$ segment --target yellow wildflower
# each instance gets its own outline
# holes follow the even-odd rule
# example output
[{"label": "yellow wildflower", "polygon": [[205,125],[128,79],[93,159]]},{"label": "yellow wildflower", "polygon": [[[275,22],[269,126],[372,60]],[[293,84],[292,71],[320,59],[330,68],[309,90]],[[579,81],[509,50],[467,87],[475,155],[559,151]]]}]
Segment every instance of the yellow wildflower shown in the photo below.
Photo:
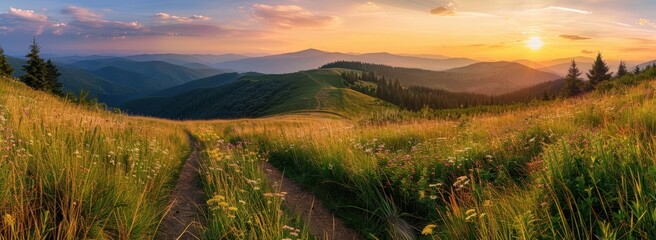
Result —
[{"label": "yellow wildflower", "polygon": [[434,227],[435,228],[438,226],[435,224],[430,224],[426,226],[425,227],[422,231],[422,235],[429,235],[433,234]]}]

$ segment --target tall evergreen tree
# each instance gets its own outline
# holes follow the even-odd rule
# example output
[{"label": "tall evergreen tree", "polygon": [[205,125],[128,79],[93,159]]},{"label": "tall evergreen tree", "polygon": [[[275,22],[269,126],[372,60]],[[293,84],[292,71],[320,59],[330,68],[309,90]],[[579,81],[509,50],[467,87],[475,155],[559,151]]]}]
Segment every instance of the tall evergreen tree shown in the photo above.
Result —
[{"label": "tall evergreen tree", "polygon": [[636,76],[637,75],[640,74],[641,70],[639,66],[636,66],[633,72]]},{"label": "tall evergreen tree", "polygon": [[61,76],[61,74],[53,62],[49,59],[46,63],[45,65],[46,71],[46,86],[44,90],[49,91],[54,94],[59,95],[63,95],[63,93],[61,89],[62,85],[59,81],[59,76]]},{"label": "tall evergreen tree", "polygon": [[575,60],[572,60],[568,73],[564,80],[565,80],[565,84],[561,90],[561,96],[565,97],[569,97],[579,95],[582,91],[582,87],[583,83],[581,78],[579,78],[582,73],[581,73],[576,64]]},{"label": "tall evergreen tree", "polygon": [[10,65],[4,53],[4,49],[0,46],[0,76],[8,76],[6,77],[12,76],[12,75],[14,71],[13,67]]},{"label": "tall evergreen tree", "polygon": [[628,72],[627,66],[625,61],[621,61],[619,67],[618,66],[617,76],[620,77],[621,77],[627,74]]},{"label": "tall evergreen tree", "polygon": [[610,74],[609,72],[609,68],[605,62],[603,61],[601,53],[599,53],[588,74],[587,75],[590,84],[594,87],[600,83],[607,80],[610,80],[612,76],[612,71]]},{"label": "tall evergreen tree", "polygon": [[33,39],[33,43],[30,46],[30,53],[25,56],[28,58],[26,64],[22,67],[26,74],[21,77],[21,81],[32,88],[38,90],[43,90],[47,87],[46,80],[46,65],[44,60],[39,56],[40,48],[37,43],[35,39]]}]

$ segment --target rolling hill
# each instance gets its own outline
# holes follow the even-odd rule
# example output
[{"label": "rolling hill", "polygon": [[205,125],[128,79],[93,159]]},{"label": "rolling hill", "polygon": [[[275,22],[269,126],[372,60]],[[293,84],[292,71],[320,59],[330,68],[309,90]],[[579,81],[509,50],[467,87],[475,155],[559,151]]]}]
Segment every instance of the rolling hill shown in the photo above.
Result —
[{"label": "rolling hill", "polygon": [[[651,60],[653,61],[649,61],[638,65],[636,66],[640,67],[640,69],[644,70],[647,66],[651,66],[655,64],[656,64],[656,60]],[[632,68],[629,69],[632,70]]]},{"label": "rolling hill", "polygon": [[382,101],[347,88],[338,72],[334,70],[313,70],[280,75],[247,75],[234,82],[214,88],[202,88],[169,97],[155,97],[140,99],[128,102],[120,108],[130,113],[174,119],[200,119],[258,117],[274,115],[282,113],[323,112],[346,117],[353,116],[372,111],[396,107]]},{"label": "rolling hill", "polygon": [[489,95],[500,95],[508,93],[560,78],[559,76],[551,73],[536,70],[515,62],[489,62],[477,63],[460,68],[456,68],[445,71],[431,71],[418,69],[394,67],[383,65],[358,63],[356,62],[338,62],[326,65],[321,68],[342,68],[363,71],[372,71],[389,79],[398,79],[401,85],[406,86],[417,86],[441,89],[453,92],[464,92],[477,93]]},{"label": "rolling hill", "polygon": [[220,62],[235,61],[243,59],[248,58],[248,56],[233,54],[214,55],[208,54],[141,54],[139,55],[134,55],[121,57],[127,60],[143,62],[152,61],[162,61],[177,65],[185,66],[191,64],[201,64],[207,66],[209,66]]},{"label": "rolling hill", "polygon": [[236,73],[227,73],[205,78],[196,80],[177,86],[166,89],[150,94],[148,95],[151,97],[168,97],[191,91],[198,89],[205,88],[213,88],[228,84],[238,80],[238,79],[244,75]]},{"label": "rolling hill", "polygon": [[[101,102],[105,103],[109,106],[118,106],[126,101],[144,96],[168,88],[181,85],[190,81],[221,74],[221,71],[214,69],[192,69],[160,61],[140,62],[130,61],[118,58],[99,58],[101,59],[86,60],[77,62],[73,65],[60,62],[55,62],[58,68],[62,74],[60,78],[63,84],[63,91],[77,94],[83,90],[89,92],[90,96],[95,97]],[[24,74],[22,67],[25,63],[24,59],[8,57],[10,64],[16,69],[14,76],[18,77]]]},{"label": "rolling hill", "polygon": [[314,49],[310,49],[292,53],[253,58],[248,58],[240,60],[218,63],[213,66],[223,69],[233,69],[239,72],[247,72],[251,71],[265,73],[275,74],[288,73],[312,69],[331,62],[340,61],[357,61],[405,67],[433,70],[444,70],[456,67],[465,66],[477,62],[471,59],[461,58],[437,59],[395,55],[386,53],[352,54],[326,52]]}]

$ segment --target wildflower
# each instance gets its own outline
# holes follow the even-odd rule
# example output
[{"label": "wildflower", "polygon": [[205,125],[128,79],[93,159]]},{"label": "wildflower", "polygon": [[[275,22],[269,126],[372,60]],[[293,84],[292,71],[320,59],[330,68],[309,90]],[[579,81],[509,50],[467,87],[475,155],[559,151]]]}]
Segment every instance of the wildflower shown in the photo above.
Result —
[{"label": "wildflower", "polygon": [[476,212],[476,210],[474,209],[471,209],[467,210],[465,214],[468,215],[469,215]]},{"label": "wildflower", "polygon": [[438,198],[436,195],[431,195],[429,198],[432,200],[434,200]]},{"label": "wildflower", "polygon": [[476,217],[477,215],[478,214],[474,213],[473,214],[466,217],[465,220],[465,221],[469,221]]},{"label": "wildflower", "polygon": [[433,234],[433,230],[438,226],[435,224],[430,224],[426,226],[425,227],[422,231],[422,235],[429,235]]},{"label": "wildflower", "polygon": [[3,221],[4,225],[10,226],[13,227],[14,225],[15,220],[14,219],[12,215],[7,213],[3,217]]}]

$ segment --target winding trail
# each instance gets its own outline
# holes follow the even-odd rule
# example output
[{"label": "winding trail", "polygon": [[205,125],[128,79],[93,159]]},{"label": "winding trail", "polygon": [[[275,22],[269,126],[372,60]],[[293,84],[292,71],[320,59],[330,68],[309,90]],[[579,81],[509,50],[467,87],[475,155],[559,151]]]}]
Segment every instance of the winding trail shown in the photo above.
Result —
[{"label": "winding trail", "polygon": [[311,75],[307,73],[304,73],[304,75],[305,75],[320,86],[321,86],[320,90],[315,94],[315,99],[317,100],[318,104],[316,110],[319,111],[322,109],[322,103],[320,99],[320,95],[321,95],[325,87],[322,83],[317,80]]},{"label": "winding trail", "polygon": [[361,237],[353,230],[345,226],[342,221],[338,219],[311,193],[305,190],[300,186],[289,179],[285,178],[282,172],[267,162],[263,162],[261,166],[269,182],[272,183],[274,189],[280,192],[288,192],[285,196],[285,206],[294,211],[297,215],[301,216],[302,220],[309,225],[311,234],[318,239],[329,240],[346,240],[361,239]]},{"label": "winding trail", "polygon": [[160,225],[156,239],[164,239],[168,240],[179,239],[201,239],[202,228],[203,224],[203,210],[205,207],[206,201],[199,170],[199,146],[197,141],[189,134],[189,141],[192,148],[192,152],[189,156],[180,172],[179,178],[174,190],[170,194],[171,201],[169,210]]}]

